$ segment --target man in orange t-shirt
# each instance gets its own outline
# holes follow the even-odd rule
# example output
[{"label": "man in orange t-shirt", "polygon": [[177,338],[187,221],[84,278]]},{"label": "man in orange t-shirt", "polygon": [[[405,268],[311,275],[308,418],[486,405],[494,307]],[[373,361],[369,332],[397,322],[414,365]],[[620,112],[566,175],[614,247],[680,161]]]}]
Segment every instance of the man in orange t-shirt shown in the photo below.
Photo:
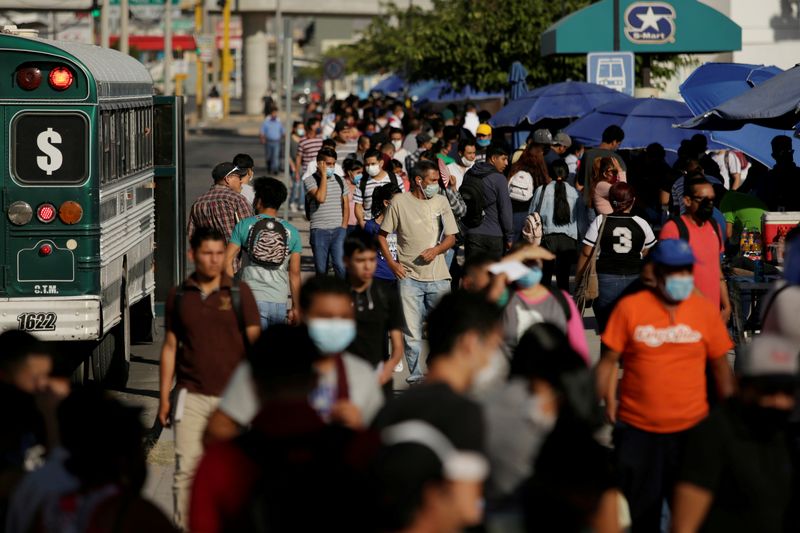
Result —
[{"label": "man in orange t-shirt", "polygon": [[[709,411],[706,389],[705,362],[709,361],[721,397],[729,397],[733,391],[733,376],[725,357],[732,344],[716,306],[694,291],[694,267],[696,260],[689,244],[684,240],[668,239],[660,242],[651,256],[657,284],[654,289],[640,291],[621,300],[613,311],[602,337],[604,349],[597,371],[598,394],[605,400],[607,416],[616,426],[614,436],[616,465],[620,486],[630,505],[633,531],[659,531],[663,503],[671,494],[685,433],[706,417]],[[620,359],[625,362],[617,407],[617,371]]]},{"label": "man in orange t-shirt", "polygon": [[[680,219],[686,227],[688,235],[688,241],[697,260],[694,270],[695,285],[701,294],[710,300],[720,311],[723,320],[726,324],[731,314],[731,308],[726,283],[722,275],[720,263],[720,254],[724,252],[724,228],[715,228],[716,223],[713,219],[715,193],[712,185],[702,175],[688,179],[685,186],[683,201],[687,211]],[[660,239],[679,239],[683,238],[676,222],[671,220],[665,224],[660,234]]]}]

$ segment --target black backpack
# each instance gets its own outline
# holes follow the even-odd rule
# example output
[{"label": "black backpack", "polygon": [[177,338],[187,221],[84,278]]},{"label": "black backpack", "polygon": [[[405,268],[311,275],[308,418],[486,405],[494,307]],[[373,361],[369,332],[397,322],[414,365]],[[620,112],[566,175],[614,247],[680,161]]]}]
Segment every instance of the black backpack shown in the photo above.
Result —
[{"label": "black backpack", "polygon": [[245,250],[251,263],[269,270],[276,270],[282,267],[283,263],[289,255],[289,232],[279,219],[269,217],[258,219],[250,229]]},{"label": "black backpack", "polygon": [[465,215],[461,219],[461,223],[468,229],[475,228],[481,225],[485,216],[485,199],[483,187],[483,177],[477,176],[472,172],[468,172],[465,176],[464,180],[459,190],[459,192],[467,208]]},{"label": "black backpack", "polygon": [[[319,207],[319,203],[310,193],[306,192],[304,205],[305,213],[305,218],[310,221],[311,217],[311,212]],[[334,177],[341,188],[342,192],[346,190],[342,178],[338,175],[334,174]],[[313,174],[313,177],[316,183],[317,187],[319,187],[321,181],[321,177],[318,171]]]}]

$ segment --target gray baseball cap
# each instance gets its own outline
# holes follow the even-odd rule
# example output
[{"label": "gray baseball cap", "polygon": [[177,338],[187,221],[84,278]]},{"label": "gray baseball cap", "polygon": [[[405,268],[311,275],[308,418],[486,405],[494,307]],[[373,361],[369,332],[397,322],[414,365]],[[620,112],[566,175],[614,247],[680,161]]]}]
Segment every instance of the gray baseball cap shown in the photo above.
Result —
[{"label": "gray baseball cap", "polygon": [[752,339],[739,370],[740,375],[744,377],[777,377],[781,376],[790,377],[800,377],[800,347],[794,342],[779,335],[768,333],[764,333]]},{"label": "gray baseball cap", "polygon": [[537,144],[548,145],[553,145],[553,139],[552,135],[549,130],[545,129],[541,129],[533,131],[533,142]]},{"label": "gray baseball cap", "polygon": [[566,148],[570,147],[572,143],[571,137],[564,132],[559,132],[554,136],[553,140],[553,144],[562,146]]}]

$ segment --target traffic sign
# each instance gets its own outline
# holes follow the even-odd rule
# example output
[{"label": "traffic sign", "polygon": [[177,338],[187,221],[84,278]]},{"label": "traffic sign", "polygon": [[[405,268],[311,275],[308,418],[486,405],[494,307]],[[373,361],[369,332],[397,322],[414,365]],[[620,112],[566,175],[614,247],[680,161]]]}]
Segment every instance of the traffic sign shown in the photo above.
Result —
[{"label": "traffic sign", "polygon": [[323,67],[324,78],[331,80],[337,80],[343,77],[345,72],[344,60],[337,58],[330,58],[325,60]]},{"label": "traffic sign", "polygon": [[215,40],[213,35],[202,34],[194,36],[199,52],[200,60],[205,63],[209,63],[212,62],[216,51],[215,48]]},{"label": "traffic sign", "polygon": [[587,54],[587,81],[608,87],[629,95],[633,97],[635,83],[634,56],[633,52],[601,52]]}]

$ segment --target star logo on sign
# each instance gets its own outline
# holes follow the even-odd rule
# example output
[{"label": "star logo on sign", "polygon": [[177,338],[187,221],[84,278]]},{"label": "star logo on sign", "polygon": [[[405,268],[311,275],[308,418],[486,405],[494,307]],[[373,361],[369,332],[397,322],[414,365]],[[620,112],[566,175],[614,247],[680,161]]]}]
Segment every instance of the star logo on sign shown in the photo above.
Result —
[{"label": "star logo on sign", "polygon": [[655,13],[652,7],[648,7],[646,14],[637,14],[635,15],[641,22],[640,30],[643,31],[647,29],[652,29],[659,32],[658,22],[664,18],[664,15],[655,14]]}]

